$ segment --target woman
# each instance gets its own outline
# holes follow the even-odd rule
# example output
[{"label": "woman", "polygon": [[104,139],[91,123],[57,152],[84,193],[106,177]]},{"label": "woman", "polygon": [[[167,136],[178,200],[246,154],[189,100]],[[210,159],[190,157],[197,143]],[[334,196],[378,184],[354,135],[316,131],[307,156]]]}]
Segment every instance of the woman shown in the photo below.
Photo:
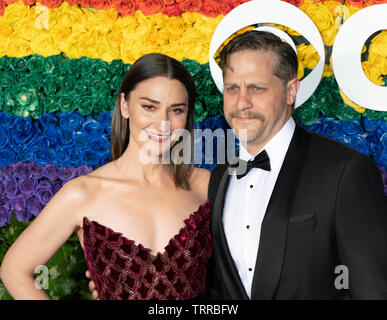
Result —
[{"label": "woman", "polygon": [[181,155],[172,151],[179,145],[174,133],[184,129],[192,133],[194,126],[195,87],[192,77],[186,68],[176,60],[161,54],[148,54],[136,61],[125,76],[117,97],[112,121],[111,136],[112,158],[110,162],[87,175],[76,178],[66,183],[10,248],[3,261],[0,272],[1,279],[11,295],[16,299],[50,299],[43,290],[35,289],[33,273],[36,267],[46,263],[73,233],[77,232],[85,253],[86,261],[100,299],[189,299],[202,293],[205,285],[205,265],[211,253],[211,240],[209,232],[209,206],[207,199],[209,172],[186,164],[165,163],[166,155]]}]

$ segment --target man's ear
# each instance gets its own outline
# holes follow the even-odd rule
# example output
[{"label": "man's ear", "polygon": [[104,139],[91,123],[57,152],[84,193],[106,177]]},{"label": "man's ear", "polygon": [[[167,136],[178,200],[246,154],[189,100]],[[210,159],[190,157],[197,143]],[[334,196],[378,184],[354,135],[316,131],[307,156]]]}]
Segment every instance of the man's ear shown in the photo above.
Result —
[{"label": "man's ear", "polygon": [[287,84],[287,105],[292,105],[295,103],[296,97],[298,91],[300,86],[300,82],[297,77],[293,79],[289,80]]},{"label": "man's ear", "polygon": [[128,103],[125,99],[124,97],[124,93],[121,93],[120,98],[120,105],[121,113],[124,118],[128,119],[129,117]]}]

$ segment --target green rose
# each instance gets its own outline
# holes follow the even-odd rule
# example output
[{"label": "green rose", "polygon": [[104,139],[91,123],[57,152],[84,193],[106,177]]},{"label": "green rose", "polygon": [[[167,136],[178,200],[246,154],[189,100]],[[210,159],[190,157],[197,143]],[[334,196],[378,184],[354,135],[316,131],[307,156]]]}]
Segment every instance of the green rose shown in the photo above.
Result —
[{"label": "green rose", "polygon": [[15,58],[13,57],[9,59],[10,69],[16,71],[23,72],[27,70],[27,62],[28,62],[27,58]]},{"label": "green rose", "polygon": [[60,85],[56,76],[50,75],[43,78],[42,85],[41,85],[46,95],[52,95],[59,91],[60,89]]},{"label": "green rose", "polygon": [[122,61],[120,60],[114,60],[108,64],[108,68],[113,76],[122,76],[124,72],[124,65]]},{"label": "green rose", "polygon": [[21,87],[16,93],[16,101],[18,105],[19,106],[24,110],[31,111],[35,111],[37,106],[39,102],[37,95],[36,89]]},{"label": "green rose", "polygon": [[203,105],[202,101],[198,100],[197,100],[195,104],[195,122],[199,122],[204,120],[207,116],[207,114],[208,114]]},{"label": "green rose", "polygon": [[56,96],[45,96],[43,99],[43,113],[50,113],[55,112],[59,110],[58,97]]},{"label": "green rose", "polygon": [[318,107],[318,106],[313,104],[310,98],[308,101],[296,109],[294,110],[292,115],[294,119],[298,122],[300,122],[305,125],[311,125],[316,122],[320,114]]},{"label": "green rose", "polygon": [[201,64],[194,60],[188,59],[183,59],[185,60],[181,61],[189,71],[190,72],[192,76],[195,76],[199,71],[200,73],[201,68]]},{"label": "green rose", "polygon": [[350,121],[355,120],[361,118],[361,114],[359,113],[354,109],[348,106],[343,103],[339,104],[338,105],[337,112],[336,114],[337,118],[341,120],[342,121]]},{"label": "green rose", "polygon": [[77,99],[72,96],[66,96],[68,95],[59,97],[58,102],[59,108],[61,112],[67,112],[65,113],[73,112],[78,104],[76,100]]},{"label": "green rose", "polygon": [[69,60],[65,60],[61,66],[61,73],[64,75],[70,75],[74,78],[76,79],[79,78],[80,74],[79,70],[80,68],[80,64],[78,60],[76,59],[67,59]]},{"label": "green rose", "polygon": [[81,115],[84,116],[91,114],[93,110],[93,106],[92,97],[90,96],[83,96],[78,98],[78,109]]},{"label": "green rose", "polygon": [[13,88],[15,84],[15,80],[14,73],[12,72],[8,72],[4,71],[0,73],[0,84],[2,88]]},{"label": "green rose", "polygon": [[95,60],[90,69],[90,73],[93,78],[101,80],[108,81],[111,79],[112,75],[109,69],[109,67],[108,63],[102,60]]},{"label": "green rose", "polygon": [[29,57],[27,63],[27,68],[31,73],[35,73],[40,71],[44,69],[45,59],[44,57],[36,54]]}]

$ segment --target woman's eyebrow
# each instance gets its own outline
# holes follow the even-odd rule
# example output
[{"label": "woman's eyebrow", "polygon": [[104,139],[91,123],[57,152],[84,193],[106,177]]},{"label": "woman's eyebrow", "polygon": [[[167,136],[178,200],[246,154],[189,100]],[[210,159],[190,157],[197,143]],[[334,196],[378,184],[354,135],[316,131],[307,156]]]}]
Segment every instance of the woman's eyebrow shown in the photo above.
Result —
[{"label": "woman's eyebrow", "polygon": [[140,97],[140,99],[143,99],[156,104],[160,104],[160,102],[156,100],[146,97]]}]

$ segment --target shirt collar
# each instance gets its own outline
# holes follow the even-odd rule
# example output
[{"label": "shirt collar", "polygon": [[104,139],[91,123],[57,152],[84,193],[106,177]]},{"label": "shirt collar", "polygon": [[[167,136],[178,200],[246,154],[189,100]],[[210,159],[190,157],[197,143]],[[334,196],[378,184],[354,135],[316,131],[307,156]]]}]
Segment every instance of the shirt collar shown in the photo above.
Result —
[{"label": "shirt collar", "polygon": [[[290,117],[283,127],[265,144],[261,151],[265,149],[270,159],[270,164],[272,169],[279,168],[281,167],[285,156],[287,151],[295,129],[296,124],[292,117]],[[255,156],[251,155],[245,148],[241,142],[239,145],[239,158],[246,161],[253,159]]]}]

